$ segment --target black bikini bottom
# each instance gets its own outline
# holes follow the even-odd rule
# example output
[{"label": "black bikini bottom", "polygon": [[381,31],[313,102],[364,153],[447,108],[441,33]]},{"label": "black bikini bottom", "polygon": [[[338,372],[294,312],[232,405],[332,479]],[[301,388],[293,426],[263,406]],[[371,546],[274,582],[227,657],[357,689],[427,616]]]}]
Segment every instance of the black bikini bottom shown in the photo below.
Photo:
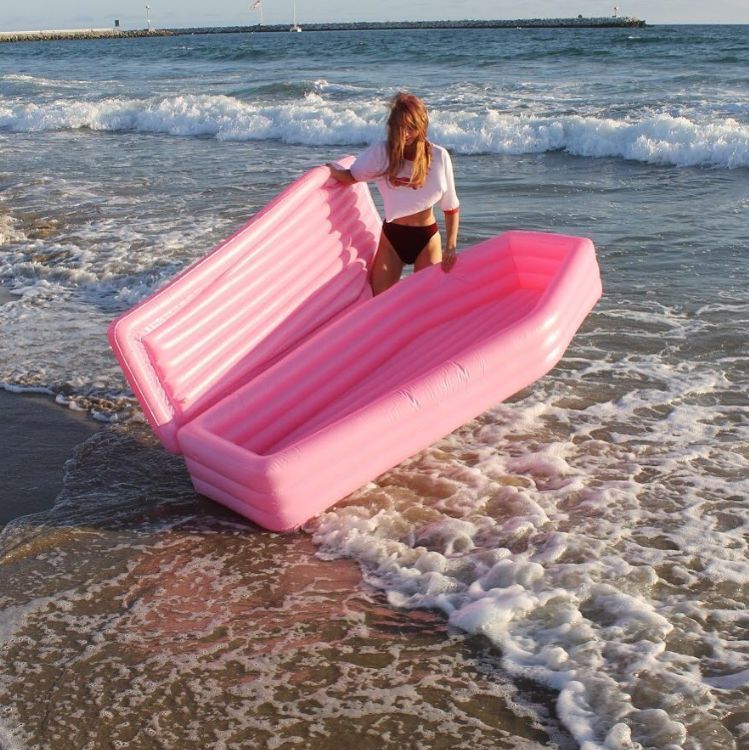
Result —
[{"label": "black bikini bottom", "polygon": [[436,222],[426,226],[415,226],[403,225],[384,221],[382,231],[404,264],[413,264],[420,253],[428,243],[432,236],[440,231]]}]

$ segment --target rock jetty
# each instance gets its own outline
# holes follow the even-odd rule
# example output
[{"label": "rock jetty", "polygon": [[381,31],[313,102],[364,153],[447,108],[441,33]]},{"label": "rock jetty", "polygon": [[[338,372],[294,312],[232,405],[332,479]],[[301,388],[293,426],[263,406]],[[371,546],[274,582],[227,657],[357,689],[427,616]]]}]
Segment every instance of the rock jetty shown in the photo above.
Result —
[{"label": "rock jetty", "polygon": [[0,42],[41,41],[69,40],[78,39],[125,38],[157,36],[172,36],[174,32],[167,30],[123,30],[116,28],[101,28],[97,29],[79,29],[0,32]]},{"label": "rock jetty", "polygon": [[[632,17],[579,17],[573,18],[545,18],[502,20],[419,21],[358,22],[338,23],[308,23],[303,25],[304,31],[347,31],[370,30],[421,29],[506,28],[624,28],[643,27],[647,25],[645,21]],[[192,28],[170,29],[176,35],[260,32],[289,32],[289,24],[259,25],[206,28]]]},{"label": "rock jetty", "polygon": [[[502,20],[420,21],[357,22],[337,23],[311,23],[303,25],[304,31],[347,31],[370,30],[494,28],[600,28],[645,27],[646,21],[631,17],[611,17],[589,18],[580,16],[576,18],[546,18]],[[193,28],[122,30],[118,28],[24,31],[0,32],[0,42],[39,41],[81,39],[125,38],[203,34],[215,34],[261,32],[289,32],[289,24],[258,25],[248,26],[208,27]]]}]

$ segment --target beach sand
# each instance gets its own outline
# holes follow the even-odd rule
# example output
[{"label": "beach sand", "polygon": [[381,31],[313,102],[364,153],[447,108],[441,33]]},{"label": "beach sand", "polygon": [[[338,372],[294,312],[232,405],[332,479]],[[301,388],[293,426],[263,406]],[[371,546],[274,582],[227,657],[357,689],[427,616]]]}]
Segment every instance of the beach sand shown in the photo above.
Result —
[{"label": "beach sand", "polygon": [[[2,554],[0,630],[13,634],[2,652],[7,663],[16,665],[0,685],[4,716],[0,726],[0,747],[43,747],[47,750],[112,746],[151,748],[156,726],[162,747],[217,747],[215,736],[227,737],[225,747],[302,746],[311,750],[350,745],[353,736],[361,749],[387,747],[557,748],[569,750],[573,745],[558,723],[550,695],[530,684],[515,685],[501,666],[501,654],[485,639],[454,633],[439,612],[390,608],[385,595],[363,582],[354,560],[321,558],[309,533],[270,534],[194,493],[181,458],[166,453],[143,423],[131,429],[106,428],[79,453],[73,449],[97,429],[96,422],[56,404],[49,397],[0,392],[3,446],[1,521],[50,507],[61,487],[65,460],[77,454],[64,488],[79,502],[70,508],[7,528]],[[145,698],[131,698],[146,685]]]},{"label": "beach sand", "polygon": [[14,518],[50,508],[62,487],[65,461],[72,456],[73,448],[101,428],[101,424],[82,413],[72,411],[54,402],[51,397],[34,394],[15,394],[0,390],[0,486],[0,527]]}]

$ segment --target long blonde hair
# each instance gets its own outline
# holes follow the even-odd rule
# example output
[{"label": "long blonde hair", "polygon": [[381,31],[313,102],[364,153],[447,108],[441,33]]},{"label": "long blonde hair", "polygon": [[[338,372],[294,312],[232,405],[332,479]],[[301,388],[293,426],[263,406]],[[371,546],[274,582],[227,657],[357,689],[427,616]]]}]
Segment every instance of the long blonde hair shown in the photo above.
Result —
[{"label": "long blonde hair", "polygon": [[408,126],[417,131],[413,164],[409,185],[415,188],[423,187],[431,162],[432,152],[431,145],[427,140],[427,132],[429,121],[426,107],[420,98],[407,92],[399,92],[390,100],[390,111],[387,123],[387,135],[386,148],[388,159],[388,166],[386,172],[389,182],[393,185],[399,184],[397,180],[398,173],[402,169],[405,159],[404,153],[405,147],[404,127]]}]

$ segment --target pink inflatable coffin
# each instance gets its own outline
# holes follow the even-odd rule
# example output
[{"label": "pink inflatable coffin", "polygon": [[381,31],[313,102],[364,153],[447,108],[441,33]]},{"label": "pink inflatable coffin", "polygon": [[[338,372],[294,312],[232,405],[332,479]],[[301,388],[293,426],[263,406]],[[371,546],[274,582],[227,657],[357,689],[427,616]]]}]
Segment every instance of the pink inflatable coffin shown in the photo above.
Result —
[{"label": "pink inflatable coffin", "polygon": [[156,432],[170,450],[183,452],[196,489],[272,531],[292,530],[372,479],[538,379],[559,361],[574,334],[602,293],[593,243],[584,238],[529,232],[509,232],[462,251],[450,274],[435,266],[406,278],[383,295],[371,299],[366,273],[378,238],[380,221],[365,184],[347,188],[329,181],[327,168],[317,168],[303,177],[224,244],[110,327],[110,340]]}]

